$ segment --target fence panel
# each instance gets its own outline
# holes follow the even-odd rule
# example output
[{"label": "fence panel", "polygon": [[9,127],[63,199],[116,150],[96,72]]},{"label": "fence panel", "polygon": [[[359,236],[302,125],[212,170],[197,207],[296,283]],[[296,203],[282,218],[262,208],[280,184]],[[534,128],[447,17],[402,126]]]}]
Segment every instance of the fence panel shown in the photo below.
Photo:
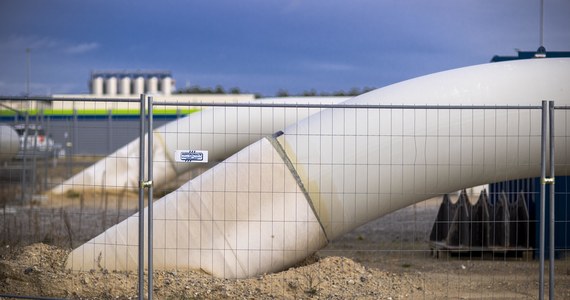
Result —
[{"label": "fence panel", "polygon": [[[54,106],[27,105],[36,108],[27,110],[7,109],[21,107],[22,98],[14,101],[3,101],[0,116],[2,124],[15,130],[17,135],[12,142],[16,143],[17,154],[1,163],[0,206],[0,237],[2,264],[0,295],[22,295],[32,297],[81,297],[81,290],[74,287],[85,285],[92,279],[68,275],[66,264],[68,252],[116,224],[130,217],[139,208],[132,189],[117,193],[113,192],[115,182],[98,182],[88,181],[93,174],[114,172],[131,173],[128,169],[118,170],[113,164],[118,160],[129,159],[118,151],[126,142],[137,138],[139,124],[138,109],[120,111],[107,109],[116,99],[99,100],[94,107],[93,101],[72,101],[74,109]],[[105,279],[97,283],[101,292],[105,292]],[[89,169],[95,162],[100,162],[101,168]],[[136,291],[124,294],[136,295]],[[138,155],[130,159],[138,160]],[[121,99],[124,103],[130,99]]]},{"label": "fence panel", "polygon": [[[454,298],[535,298],[539,291],[539,217],[542,121],[540,107],[368,106],[341,105],[331,102],[315,104],[260,101],[254,104],[199,104],[198,111],[182,117],[179,112],[170,119],[159,113],[184,104],[156,100],[153,107],[152,161],[143,167],[152,172],[153,217],[152,229],[152,272],[143,284],[152,283],[151,294],[159,298],[177,297],[194,298],[399,298],[425,299]],[[139,189],[139,143],[128,143],[139,136],[139,110],[120,118],[105,105],[103,116],[82,116],[80,102],[76,102],[77,111],[60,119],[45,112],[28,120],[46,127],[63,155],[44,168],[39,159],[26,161],[36,173],[37,188],[29,191],[21,202],[22,176],[3,178],[14,190],[3,189],[2,234],[2,270],[0,294],[52,297],[141,297],[141,277],[137,276],[139,235],[137,193]],[[566,110],[556,111],[556,170],[565,175],[567,144]],[[555,295],[564,298],[570,293],[567,274],[566,244],[556,244]],[[568,239],[567,220],[556,217],[556,241]],[[565,207],[565,191],[557,192],[566,179],[556,179],[557,212]],[[11,125],[24,119],[12,116]],[[146,245],[149,227],[143,229]]]}]

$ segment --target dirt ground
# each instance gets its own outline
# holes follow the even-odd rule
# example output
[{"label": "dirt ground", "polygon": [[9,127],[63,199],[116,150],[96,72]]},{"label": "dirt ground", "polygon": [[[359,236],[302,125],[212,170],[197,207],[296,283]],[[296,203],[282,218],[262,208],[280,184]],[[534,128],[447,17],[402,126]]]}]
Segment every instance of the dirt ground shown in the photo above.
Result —
[{"label": "dirt ground", "polygon": [[[198,271],[154,271],[154,299],[537,299],[539,291],[539,262],[531,256],[515,256],[498,253],[448,255],[434,259],[428,239],[441,199],[431,199],[385,216],[344,235],[310,257],[302,264],[281,272],[240,280],[219,279]],[[137,272],[119,272],[103,269],[96,269],[85,272],[72,272],[64,267],[69,251],[132,214],[137,208],[137,198],[127,194],[114,195],[97,192],[93,193],[70,193],[63,199],[48,198],[47,202],[30,202],[23,206],[4,203],[0,208],[0,297],[8,295],[80,299],[135,299],[138,293]],[[555,262],[555,298],[570,299],[570,260],[561,254]],[[548,262],[545,272],[548,284]]]},{"label": "dirt ground", "polygon": [[[538,295],[539,265],[537,260],[499,255],[476,256],[467,254],[460,256],[451,255],[445,258],[433,258],[427,241],[439,204],[439,199],[434,199],[400,210],[361,227],[333,242],[300,265],[282,272],[241,280],[227,280],[215,278],[201,272],[159,271],[154,272],[154,299],[433,299],[536,299]],[[63,231],[59,240],[54,238],[51,242],[60,246],[37,243],[13,246],[4,243],[0,252],[0,294],[80,299],[133,299],[137,297],[138,281],[136,272],[118,272],[102,269],[92,270],[88,272],[72,272],[63,267],[70,248]],[[570,299],[570,264],[565,258],[556,261],[556,299]],[[101,227],[101,218],[83,218],[83,228],[91,227],[87,223],[98,222]],[[84,239],[72,233],[78,244]],[[90,206],[85,204],[84,215]],[[38,212],[46,208],[37,207]]]}]

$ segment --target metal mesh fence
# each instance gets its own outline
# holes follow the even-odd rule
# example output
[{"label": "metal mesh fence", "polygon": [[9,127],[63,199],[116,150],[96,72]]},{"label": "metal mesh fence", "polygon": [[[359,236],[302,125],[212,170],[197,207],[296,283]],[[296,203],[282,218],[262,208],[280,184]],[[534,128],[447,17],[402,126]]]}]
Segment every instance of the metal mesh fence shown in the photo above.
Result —
[{"label": "metal mesh fence", "polygon": [[[104,115],[82,114],[82,106],[91,108],[91,102],[74,101],[76,109],[1,116],[11,128],[23,123],[25,128],[41,126],[54,145],[52,154],[42,156],[35,150],[2,163],[2,266],[0,294],[36,297],[137,297],[149,292],[157,298],[343,298],[347,297],[409,299],[472,298],[535,298],[541,292],[540,213],[546,211],[546,261],[550,251],[548,205],[541,209],[541,156],[544,120],[542,106],[511,107],[350,105],[329,102],[316,104],[261,101],[253,103],[198,103],[188,116],[180,112],[185,103],[142,102],[156,114],[142,118],[135,98],[131,110],[120,114],[104,105]],[[553,292],[557,297],[568,297],[568,211],[566,203],[566,177],[558,177],[555,186],[555,217],[554,273],[546,266],[546,289],[550,278],[556,279]],[[557,174],[567,174],[567,110],[561,106],[554,113],[555,162]],[[140,147],[141,119],[152,123],[151,153]],[[149,191],[153,209],[140,210],[140,188]],[[142,231],[139,223],[151,214],[153,222]],[[139,177],[140,165],[153,174]]]}]

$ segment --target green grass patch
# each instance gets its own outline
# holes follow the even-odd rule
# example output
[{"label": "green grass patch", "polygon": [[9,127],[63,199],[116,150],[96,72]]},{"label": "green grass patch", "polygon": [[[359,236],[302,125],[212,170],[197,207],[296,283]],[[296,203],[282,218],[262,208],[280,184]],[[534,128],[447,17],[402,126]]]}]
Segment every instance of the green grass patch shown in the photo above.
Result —
[{"label": "green grass patch", "polygon": [[[74,111],[71,109],[50,109],[40,110],[32,109],[34,110],[26,110],[30,116],[34,116],[43,114],[45,116],[70,116],[74,115]],[[199,109],[179,109],[181,110],[166,108],[154,108],[153,115],[178,115],[176,114],[187,115],[201,110]],[[78,109],[76,112],[78,116],[105,116],[109,114],[109,110],[99,109],[83,109],[85,110]],[[138,109],[112,109],[111,114],[115,116],[130,116],[139,115],[140,113]],[[0,116],[6,117],[15,116],[17,112],[5,109],[0,109]]]}]

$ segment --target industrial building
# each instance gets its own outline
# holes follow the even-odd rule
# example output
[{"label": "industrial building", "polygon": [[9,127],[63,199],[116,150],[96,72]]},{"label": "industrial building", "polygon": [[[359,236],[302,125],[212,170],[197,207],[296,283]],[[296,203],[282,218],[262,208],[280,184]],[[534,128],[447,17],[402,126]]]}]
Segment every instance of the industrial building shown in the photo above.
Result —
[{"label": "industrial building", "polygon": [[543,46],[536,51],[526,51],[516,50],[517,54],[516,56],[503,56],[497,55],[493,56],[490,62],[498,62],[516,60],[524,59],[541,58],[565,58],[570,57],[570,51],[547,51]]},{"label": "industrial building", "polygon": [[[179,107],[169,107],[173,109],[192,109],[186,104],[199,102],[208,103],[226,103],[247,102],[255,100],[255,94],[176,94],[175,81],[170,70],[122,70],[118,71],[108,70],[96,70],[91,72],[88,83],[89,87],[89,93],[83,94],[55,94],[50,96],[55,100],[45,99],[38,101],[5,101],[4,104],[14,109],[23,110],[54,110],[58,111],[89,110],[105,111],[109,110],[138,111],[139,103],[125,102],[107,102],[103,99],[113,98],[118,99],[127,99],[138,98],[142,94],[154,96],[157,101],[177,102],[185,103]],[[56,99],[74,99],[80,101],[61,101]],[[81,101],[84,99],[89,101]]]},{"label": "industrial building", "polygon": [[158,94],[167,96],[172,94],[175,84],[170,71],[165,71],[161,70],[155,71],[132,71],[125,70],[121,71],[92,71],[89,82],[90,91],[92,95],[113,97],[118,95],[125,96],[137,96],[143,93],[153,95]]}]

